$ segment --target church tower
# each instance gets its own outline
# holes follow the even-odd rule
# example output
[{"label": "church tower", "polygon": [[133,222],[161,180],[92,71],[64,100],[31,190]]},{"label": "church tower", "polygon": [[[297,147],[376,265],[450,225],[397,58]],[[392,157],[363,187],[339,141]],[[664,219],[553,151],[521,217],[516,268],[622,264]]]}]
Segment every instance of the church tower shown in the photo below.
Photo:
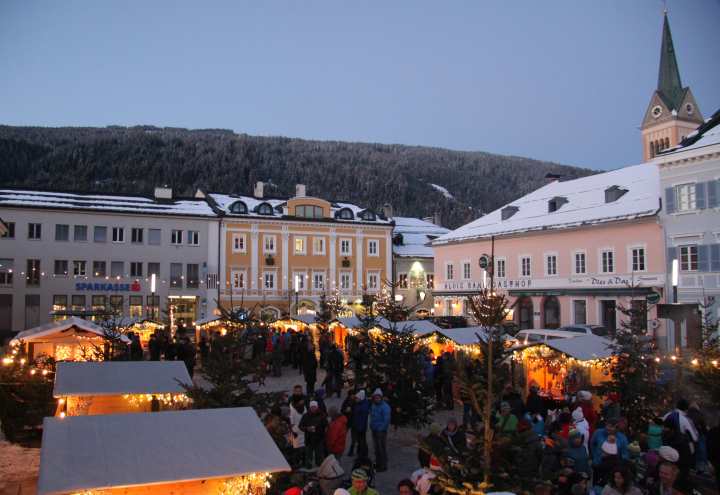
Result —
[{"label": "church tower", "polygon": [[641,126],[643,149],[643,161],[648,161],[658,154],[662,150],[676,145],[686,136],[704,122],[702,116],[689,87],[682,87],[679,70],[666,10],[664,16],[660,60],[657,88],[654,92],[646,112]]}]

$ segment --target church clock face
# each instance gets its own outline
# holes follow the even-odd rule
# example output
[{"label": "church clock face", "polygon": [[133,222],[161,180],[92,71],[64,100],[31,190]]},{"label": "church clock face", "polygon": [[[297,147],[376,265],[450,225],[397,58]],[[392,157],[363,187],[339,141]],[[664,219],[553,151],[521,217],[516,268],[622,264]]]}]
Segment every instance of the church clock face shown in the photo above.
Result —
[{"label": "church clock face", "polygon": [[685,107],[686,112],[688,115],[692,115],[694,111],[694,106],[691,104],[693,103],[687,103]]},{"label": "church clock face", "polygon": [[657,105],[652,108],[651,113],[654,118],[656,118],[660,117],[662,113],[662,109],[661,106]]}]

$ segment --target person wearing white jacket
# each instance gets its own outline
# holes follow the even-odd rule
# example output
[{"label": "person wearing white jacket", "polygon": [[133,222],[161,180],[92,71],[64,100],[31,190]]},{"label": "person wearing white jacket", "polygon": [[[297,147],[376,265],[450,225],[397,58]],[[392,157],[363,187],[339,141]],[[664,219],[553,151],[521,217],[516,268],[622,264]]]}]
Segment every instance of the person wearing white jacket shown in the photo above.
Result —
[{"label": "person wearing white jacket", "polygon": [[572,413],[573,426],[572,428],[576,430],[583,435],[583,444],[588,452],[589,439],[590,433],[590,425],[584,417],[583,411],[581,407],[577,407]]},{"label": "person wearing white jacket", "polygon": [[293,449],[303,449],[305,446],[305,436],[303,431],[299,427],[300,422],[305,412],[305,406],[303,400],[298,400],[291,404],[290,408],[291,441]]}]

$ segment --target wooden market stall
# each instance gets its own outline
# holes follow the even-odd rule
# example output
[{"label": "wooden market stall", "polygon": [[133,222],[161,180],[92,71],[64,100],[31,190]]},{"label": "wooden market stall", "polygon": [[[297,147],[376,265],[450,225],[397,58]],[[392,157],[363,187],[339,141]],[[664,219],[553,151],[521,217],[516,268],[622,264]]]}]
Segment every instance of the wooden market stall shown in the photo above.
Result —
[{"label": "wooden market stall", "polygon": [[56,416],[70,416],[149,412],[153,409],[153,398],[159,410],[185,407],[190,402],[181,384],[193,384],[183,361],[108,361],[106,362],[69,362],[57,363],[53,395],[58,401]]},{"label": "wooden market stall", "polygon": [[160,494],[191,495],[225,493],[232,494],[265,495],[268,475],[275,472],[290,471],[290,467],[253,409],[248,407],[173,411],[153,413],[102,415],[44,419],[38,488],[38,495],[88,494],[92,493],[134,495]]},{"label": "wooden market stall", "polygon": [[[11,346],[22,345],[29,360],[33,360],[41,355],[45,355],[59,361],[81,361],[88,360],[104,348],[106,342],[104,329],[90,321],[75,317],[69,318],[46,324],[20,332],[16,336],[10,343]],[[130,340],[123,335],[120,339],[128,345]]]},{"label": "wooden market stall", "polygon": [[278,319],[271,323],[270,326],[273,329],[278,330],[284,333],[291,329],[295,331],[304,332],[311,331],[317,323],[315,314],[305,314],[303,315],[289,316],[284,318]]},{"label": "wooden market stall", "polygon": [[123,318],[121,321],[121,326],[129,331],[136,333],[140,338],[141,343],[144,348],[146,348],[150,339],[150,336],[158,330],[165,328],[165,324],[146,318]]},{"label": "wooden market stall", "polygon": [[585,388],[595,386],[610,379],[605,367],[612,354],[611,341],[599,336],[588,334],[573,338],[548,340],[547,342],[518,347],[513,354],[513,360],[520,365],[518,370],[526,392],[533,383],[538,386],[542,394],[553,399],[561,399],[566,394],[573,394]]}]

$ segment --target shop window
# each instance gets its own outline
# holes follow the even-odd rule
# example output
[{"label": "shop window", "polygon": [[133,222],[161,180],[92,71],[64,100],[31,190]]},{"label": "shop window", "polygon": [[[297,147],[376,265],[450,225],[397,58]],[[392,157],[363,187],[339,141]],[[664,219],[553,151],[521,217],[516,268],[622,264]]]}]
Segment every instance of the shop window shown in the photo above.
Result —
[{"label": "shop window", "polygon": [[557,297],[553,296],[549,296],[545,298],[543,305],[544,327],[548,329],[560,328],[560,305]]}]

